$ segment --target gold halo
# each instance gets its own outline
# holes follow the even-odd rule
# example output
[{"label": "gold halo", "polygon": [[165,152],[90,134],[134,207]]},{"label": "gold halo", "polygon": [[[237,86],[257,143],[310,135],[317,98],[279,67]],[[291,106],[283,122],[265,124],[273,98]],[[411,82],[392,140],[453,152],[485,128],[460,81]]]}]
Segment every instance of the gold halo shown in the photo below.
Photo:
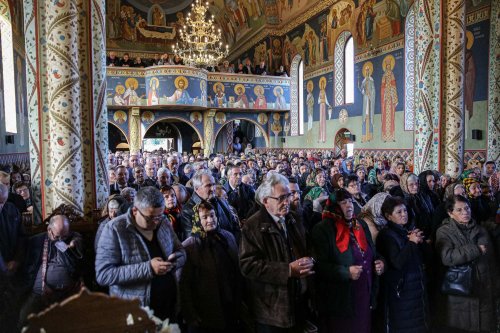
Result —
[{"label": "gold halo", "polygon": [[362,74],[365,78],[366,76],[366,69],[369,69],[369,75],[371,76],[373,73],[373,63],[370,61],[368,61],[363,65]]},{"label": "gold halo", "polygon": [[307,86],[307,90],[310,94],[312,92],[314,88],[314,84],[312,80],[309,80],[307,83],[306,88]]},{"label": "gold halo", "polygon": [[239,95],[238,91],[238,87],[239,89],[241,86],[242,90],[242,93],[240,94],[244,94],[246,89],[245,88],[242,84],[237,84],[236,86],[235,84],[234,90],[237,95]]},{"label": "gold halo", "polygon": [[382,63],[382,67],[385,72],[386,70],[386,65],[389,61],[391,72],[394,68],[395,64],[395,59],[393,55],[387,55],[384,59]]},{"label": "gold halo", "polygon": [[113,114],[113,118],[116,122],[120,117],[117,115],[121,115],[123,119],[123,121],[126,121],[127,119],[127,114],[123,111],[119,110],[117,111]]},{"label": "gold halo", "polygon": [[142,120],[146,122],[150,122],[154,121],[155,117],[153,112],[149,111],[145,111],[142,115]]},{"label": "gold halo", "polygon": [[276,97],[278,96],[277,93],[279,91],[280,91],[282,96],[284,93],[284,91],[282,87],[280,86],[276,86],[273,90],[273,92]]},{"label": "gold halo", "polygon": [[214,93],[217,93],[217,87],[219,87],[220,86],[223,93],[225,91],[225,87],[221,82],[217,82],[213,85],[213,89]]},{"label": "gold halo", "polygon": [[137,89],[139,84],[137,80],[138,79],[132,78],[128,78],[125,82],[125,87],[127,87],[127,88],[132,86],[134,89],[135,90]]},{"label": "gold halo", "polygon": [[258,114],[257,120],[259,123],[259,124],[263,125],[267,123],[268,121],[268,117],[265,113],[262,113]]},{"label": "gold halo", "polygon": [[[319,81],[319,85],[320,89],[326,89],[326,81],[327,81],[325,77],[321,77]],[[324,88],[320,88],[323,86],[324,84]]]},{"label": "gold halo", "polygon": [[179,89],[179,83],[181,80],[184,81],[184,88],[182,89],[187,89],[189,82],[187,78],[183,76],[180,76],[175,79],[174,84],[177,89]]},{"label": "gold halo", "polygon": [[254,87],[254,91],[255,95],[259,96],[257,95],[259,95],[259,91],[261,91],[261,93],[263,96],[265,91],[263,87],[264,86],[258,85]]},{"label": "gold halo", "polygon": [[119,94],[121,95],[122,94],[125,92],[125,87],[122,85],[118,85],[115,87],[115,91]]},{"label": "gold halo", "polygon": [[273,118],[275,121],[279,121],[281,119],[281,115],[279,113],[275,113],[273,114]]},{"label": "gold halo", "polygon": [[466,33],[466,49],[469,50],[471,49],[474,43],[474,38],[475,40],[473,33],[471,31],[467,30]]},{"label": "gold halo", "polygon": [[159,86],[159,81],[157,77],[154,77],[150,79],[149,85],[151,88],[154,84],[154,88],[157,89]]},{"label": "gold halo", "polygon": [[[217,112],[215,115],[215,121],[220,124],[224,123],[226,120],[226,116],[224,112]],[[218,121],[220,118],[221,122]]]}]

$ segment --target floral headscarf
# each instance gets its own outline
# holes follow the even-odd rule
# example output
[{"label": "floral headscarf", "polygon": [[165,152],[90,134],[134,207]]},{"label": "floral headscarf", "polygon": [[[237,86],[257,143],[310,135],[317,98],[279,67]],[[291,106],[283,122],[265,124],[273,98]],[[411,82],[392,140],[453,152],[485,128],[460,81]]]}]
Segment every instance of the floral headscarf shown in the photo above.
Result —
[{"label": "floral headscarf", "polygon": [[311,189],[304,198],[304,200],[308,200],[313,201],[319,197],[324,192],[326,192],[324,188],[317,186]]},{"label": "floral headscarf", "polygon": [[377,168],[375,167],[371,169],[368,175],[368,183],[374,185],[379,186],[382,184],[378,181],[377,174]]},{"label": "floral headscarf", "polygon": [[479,181],[477,179],[473,178],[466,178],[464,179],[463,180],[463,184],[465,188],[467,196],[470,198],[475,198],[471,195],[470,188],[474,183],[479,183]]},{"label": "floral headscarf", "polygon": [[306,186],[318,186],[317,181],[316,183],[316,178],[317,172],[316,174],[316,169],[313,169],[309,174],[307,177],[306,182]]},{"label": "floral headscarf", "polygon": [[492,192],[495,193],[499,191],[500,191],[500,172],[496,172],[492,175],[491,175],[488,182],[492,189]]},{"label": "floral headscarf", "polygon": [[375,224],[380,227],[385,226],[387,222],[381,211],[381,208],[386,198],[390,196],[390,194],[383,192],[382,193],[378,193],[371,198],[365,205],[362,209],[362,213],[367,213],[371,215]]},{"label": "floral headscarf", "polygon": [[469,178],[470,178],[470,175],[474,173],[474,170],[472,169],[467,169],[469,170],[465,170],[459,177],[459,180],[463,182],[464,179]]}]

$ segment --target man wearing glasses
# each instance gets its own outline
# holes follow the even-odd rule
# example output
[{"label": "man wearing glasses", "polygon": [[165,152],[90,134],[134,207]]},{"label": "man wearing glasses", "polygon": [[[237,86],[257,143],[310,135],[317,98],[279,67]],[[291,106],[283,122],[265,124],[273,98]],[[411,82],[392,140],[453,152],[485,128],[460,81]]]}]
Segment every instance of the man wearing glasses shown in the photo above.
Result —
[{"label": "man wearing glasses", "polygon": [[242,273],[247,280],[249,290],[251,309],[256,320],[257,333],[278,332],[304,332],[304,309],[307,288],[306,277],[314,274],[313,268],[314,264],[312,258],[306,256],[305,232],[301,222],[296,216],[289,213],[292,194],[288,186],[289,182],[287,178],[280,174],[271,172],[257,190],[255,196],[257,202],[261,205],[261,209],[247,220],[243,227],[240,248],[240,266]]},{"label": "man wearing glasses", "polygon": [[174,322],[177,295],[174,271],[185,264],[185,252],[181,244],[167,219],[163,214],[165,207],[164,197],[159,190],[153,187],[144,187],[139,190],[134,200],[134,205],[129,209],[128,213],[117,217],[106,225],[103,230],[97,246],[96,257],[96,278],[98,283],[103,286],[109,286],[111,295],[126,299],[139,299],[142,306],[148,306],[154,310],[154,315],[163,320],[167,318]]}]

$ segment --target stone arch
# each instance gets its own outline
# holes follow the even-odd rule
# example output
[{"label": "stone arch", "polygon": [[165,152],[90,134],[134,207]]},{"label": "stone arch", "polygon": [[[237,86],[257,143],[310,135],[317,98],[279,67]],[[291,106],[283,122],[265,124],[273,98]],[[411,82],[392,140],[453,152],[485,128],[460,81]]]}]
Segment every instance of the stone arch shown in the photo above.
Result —
[{"label": "stone arch", "polygon": [[127,133],[121,128],[113,122],[112,121],[108,121],[108,126],[111,125],[112,125],[121,132],[124,136],[128,144],[130,144],[130,139],[128,134],[127,136]]},{"label": "stone arch", "polygon": [[303,77],[299,79],[299,66],[302,60],[301,54],[297,54],[292,60],[290,68],[290,74],[291,78],[290,87],[290,121],[291,129],[290,136],[296,136],[300,134],[300,121],[302,121],[299,116],[299,102],[302,103],[299,97],[300,92],[299,89],[299,80],[303,81]]},{"label": "stone arch", "polygon": [[221,130],[229,123],[235,120],[243,120],[248,121],[252,123],[259,128],[260,132],[261,131],[266,143],[266,148],[270,148],[270,138],[268,134],[266,128],[265,130],[263,126],[253,119],[238,115],[238,116],[227,121],[223,123],[215,133],[214,138],[214,143],[217,138]]},{"label": "stone arch", "polygon": [[339,154],[344,144],[351,143],[353,139],[347,139],[345,135],[346,131],[352,133],[349,129],[345,128],[340,128],[335,135],[334,142],[334,149],[336,154]]},{"label": "stone arch", "polygon": [[[164,120],[177,120],[185,123],[191,127],[193,128],[193,129],[196,133],[197,134],[201,144],[202,148],[205,147],[205,142],[203,136],[200,132],[197,127],[196,127],[191,123],[185,119],[181,117],[177,116],[172,116],[170,115],[166,117],[160,117],[156,119],[143,130],[145,131],[141,131],[141,143],[143,140],[145,135],[149,129],[157,123]],[[181,138],[180,132],[178,132],[178,133]],[[179,131],[177,128],[175,129]]]}]

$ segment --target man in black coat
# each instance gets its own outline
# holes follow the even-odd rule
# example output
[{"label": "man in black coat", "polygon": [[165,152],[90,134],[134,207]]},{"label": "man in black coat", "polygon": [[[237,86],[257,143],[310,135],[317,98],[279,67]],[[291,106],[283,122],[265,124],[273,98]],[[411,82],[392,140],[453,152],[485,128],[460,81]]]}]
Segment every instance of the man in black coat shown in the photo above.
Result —
[{"label": "man in black coat", "polygon": [[115,168],[116,175],[116,179],[115,183],[110,185],[110,195],[115,194],[120,194],[123,189],[127,187],[130,187],[135,189],[136,190],[138,189],[137,185],[128,183],[129,176],[128,175],[128,171],[126,167],[122,165],[120,165]]},{"label": "man in black coat", "polygon": [[16,273],[22,261],[25,245],[25,238],[21,220],[21,216],[17,208],[11,203],[7,201],[9,191],[9,187],[3,184],[0,184],[0,252],[5,265],[6,271],[11,275]]},{"label": "man in black coat", "polygon": [[313,259],[306,256],[305,232],[300,219],[290,213],[290,201],[292,196],[287,178],[277,173],[270,173],[256,191],[256,198],[261,204],[261,209],[247,220],[242,229],[240,249],[240,269],[246,279],[250,297],[251,311],[256,321],[256,332],[303,332],[304,328],[305,298],[307,287],[305,278],[313,273]]},{"label": "man in black coat", "polygon": [[241,167],[232,165],[228,167],[228,181],[224,185],[228,198],[229,203],[237,212],[240,221],[245,220],[249,216],[249,212],[252,211],[255,204],[255,192],[252,187],[246,184],[242,183],[242,178]]},{"label": "man in black coat", "polygon": [[238,216],[229,205],[226,201],[221,200],[215,197],[215,181],[210,171],[208,170],[200,170],[193,176],[192,181],[194,192],[190,199],[183,207],[181,214],[181,225],[183,233],[181,242],[190,236],[193,226],[193,216],[194,214],[193,207],[204,201],[209,201],[214,206],[218,221],[220,227],[232,233],[236,240],[239,241],[240,235],[240,229]]}]

